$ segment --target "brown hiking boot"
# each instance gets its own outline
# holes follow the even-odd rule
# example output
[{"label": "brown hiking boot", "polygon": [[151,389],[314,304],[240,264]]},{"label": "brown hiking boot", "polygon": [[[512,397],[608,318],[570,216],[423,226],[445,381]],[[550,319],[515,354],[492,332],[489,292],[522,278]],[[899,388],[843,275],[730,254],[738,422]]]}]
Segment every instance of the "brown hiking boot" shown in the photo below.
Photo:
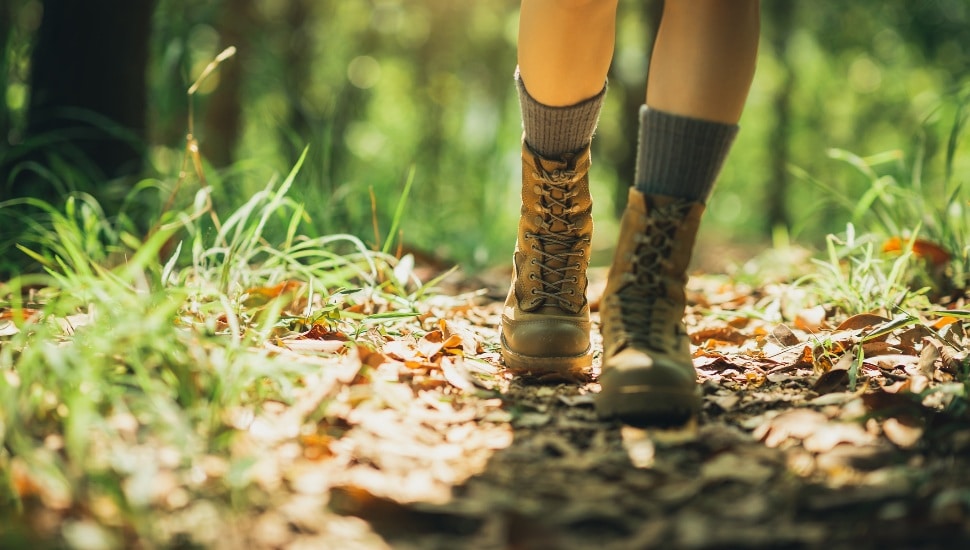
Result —
[{"label": "brown hiking boot", "polygon": [[602,389],[594,400],[599,416],[610,417],[615,416],[631,422],[675,422],[688,419],[701,409],[701,395],[692,361],[687,333],[684,324],[686,272],[704,205],[664,196],[647,196],[632,187],[621,224],[620,238],[600,308],[604,350],[602,371],[599,379]]},{"label": "brown hiking boot", "polygon": [[587,277],[592,229],[592,203],[588,187],[589,148],[559,160],[543,159],[523,142],[522,206],[515,252],[513,278],[502,316],[501,349],[506,366],[511,369],[537,375],[562,375],[568,378],[582,377],[582,369],[591,365],[589,306],[586,297]]}]

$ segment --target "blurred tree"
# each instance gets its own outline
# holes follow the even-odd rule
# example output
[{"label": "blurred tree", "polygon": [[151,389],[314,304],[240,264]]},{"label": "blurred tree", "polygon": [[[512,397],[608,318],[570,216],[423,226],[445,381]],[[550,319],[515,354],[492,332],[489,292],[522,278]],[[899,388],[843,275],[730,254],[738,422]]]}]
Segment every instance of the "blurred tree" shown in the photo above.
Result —
[{"label": "blurred tree", "polygon": [[774,114],[774,124],[770,133],[768,145],[771,164],[769,179],[765,187],[766,199],[766,215],[763,222],[768,232],[778,226],[787,228],[792,224],[788,210],[789,188],[790,139],[792,111],[791,107],[792,95],[796,82],[796,70],[791,65],[789,53],[796,3],[785,1],[768,2],[763,5],[763,14],[766,39],[773,55],[779,62],[779,83],[773,92],[772,107]]},{"label": "blurred tree", "polygon": [[243,91],[245,83],[245,73],[251,62],[253,45],[252,37],[258,28],[254,0],[223,0],[215,25],[220,37],[220,51],[231,46],[236,46],[236,57],[219,66],[218,85],[207,98],[205,111],[203,153],[214,166],[219,167],[229,166],[234,160],[236,147],[243,129]]},{"label": "blurred tree", "polygon": [[283,19],[288,32],[281,33],[282,48],[284,58],[283,69],[288,111],[286,126],[300,139],[290,139],[283,141],[287,146],[290,165],[296,161],[307,143],[312,141],[314,121],[305,106],[307,95],[310,91],[314,49],[312,26],[313,7],[309,0],[292,0],[287,4]]},{"label": "blurred tree", "polygon": [[[83,3],[48,0],[43,3],[43,18],[36,37],[31,62],[31,89],[25,138],[43,140],[47,146],[29,151],[42,158],[54,154],[68,159],[93,180],[103,180],[141,173],[143,165],[146,130],[146,72],[150,21],[154,2],[150,0],[87,0]],[[52,200],[57,198],[55,189],[38,187],[38,179],[21,176],[13,181],[11,193],[16,196],[38,196]]]},{"label": "blurred tree", "polygon": [[[615,166],[616,174],[616,182],[614,198],[614,215],[619,217],[625,208],[629,187],[634,184],[637,147],[635,140],[638,134],[639,120],[639,110],[645,100],[645,80],[636,83],[624,81],[617,73],[618,63],[613,63],[610,79],[610,93],[619,95],[621,104],[619,122],[620,134],[628,139],[618,139],[609,152],[609,162]],[[647,30],[647,34],[641,37],[634,46],[643,50],[644,59],[650,59],[652,48],[660,23],[665,0],[646,0],[623,6],[622,17],[634,17],[639,19],[638,28]]]},{"label": "blurred tree", "polygon": [[[11,46],[10,42],[13,29],[13,13],[12,2],[3,1],[0,5],[0,53],[0,86],[0,90],[7,90],[9,70],[8,65],[11,61],[11,57],[8,53]],[[6,145],[9,138],[10,126],[10,113],[5,100],[0,103],[0,144]]]},{"label": "blurred tree", "polygon": [[[0,117],[0,129],[19,152],[32,145],[39,159],[59,155],[73,161],[114,142],[127,155],[85,165],[103,187],[116,172],[99,164],[138,167],[136,94],[127,93],[146,62],[150,81],[148,110],[152,165],[168,176],[177,173],[186,129],[186,89],[210,60],[228,44],[238,47],[237,57],[223,64],[198,94],[196,129],[205,156],[217,168],[210,177],[219,209],[236,207],[309,146],[309,153],[292,194],[308,206],[309,232],[350,232],[370,238],[374,219],[386,229],[397,205],[405,176],[413,166],[415,178],[402,228],[409,243],[475,266],[507,260],[509,243],[514,239],[520,123],[513,79],[518,0],[455,2],[451,0],[195,0],[113,1],[0,0],[0,43],[7,42],[0,79],[10,83]],[[850,3],[821,2],[808,6],[784,0],[763,1],[763,43],[756,78],[742,122],[743,129],[722,174],[706,225],[734,241],[762,242],[773,226],[789,226],[795,238],[815,243],[824,233],[843,229],[846,219],[832,210],[821,190],[789,175],[794,165],[849,196],[867,185],[838,163],[825,160],[830,146],[866,155],[909,146],[928,118],[948,116],[938,108],[947,94],[970,78],[970,4],[965,0],[862,0]],[[617,189],[617,207],[634,176],[636,123],[662,0],[621,0],[610,91],[594,144],[599,197]],[[35,112],[60,96],[87,93],[106,104],[81,123],[75,118],[41,141]],[[36,90],[29,90],[30,40],[42,5],[48,8],[34,54]],[[150,60],[128,44],[147,35],[149,6],[153,4]],[[57,47],[70,57],[95,56],[84,68],[76,61],[60,61],[62,70],[48,74]],[[92,115],[119,131],[93,134]],[[23,137],[29,104],[32,137]],[[929,134],[928,153],[942,144]],[[113,109],[134,115],[129,124]],[[441,227],[454,227],[443,240]],[[370,189],[378,199],[372,211]],[[39,170],[55,166],[38,162]]]}]

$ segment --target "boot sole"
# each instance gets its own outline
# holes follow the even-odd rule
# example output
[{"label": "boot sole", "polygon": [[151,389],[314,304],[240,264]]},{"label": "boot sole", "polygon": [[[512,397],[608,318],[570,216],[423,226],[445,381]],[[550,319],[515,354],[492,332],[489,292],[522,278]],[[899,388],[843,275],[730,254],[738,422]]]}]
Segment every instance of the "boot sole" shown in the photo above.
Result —
[{"label": "boot sole", "polygon": [[594,396],[594,403],[597,414],[603,419],[616,418],[633,425],[676,425],[685,423],[699,415],[702,407],[702,398],[699,390],[686,391],[643,385],[625,386],[612,391],[602,392]]},{"label": "boot sole", "polygon": [[506,367],[517,374],[528,374],[536,376],[560,375],[568,375],[572,378],[580,377],[585,378],[584,369],[592,365],[592,346],[588,347],[584,353],[574,356],[540,357],[518,354],[508,348],[503,334],[501,341],[501,353]]}]

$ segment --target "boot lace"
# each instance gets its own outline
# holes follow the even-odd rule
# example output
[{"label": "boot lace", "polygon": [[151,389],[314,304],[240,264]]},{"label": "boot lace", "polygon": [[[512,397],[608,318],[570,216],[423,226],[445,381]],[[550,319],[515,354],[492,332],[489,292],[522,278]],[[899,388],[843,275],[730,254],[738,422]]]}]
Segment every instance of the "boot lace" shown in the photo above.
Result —
[{"label": "boot lace", "polygon": [[533,190],[540,198],[542,215],[535,220],[539,232],[526,232],[525,237],[534,241],[531,247],[535,254],[530,261],[539,267],[539,276],[531,272],[530,279],[541,283],[539,288],[533,288],[532,293],[555,302],[562,308],[575,309],[583,300],[574,287],[564,288],[568,283],[578,283],[584,255],[583,245],[590,242],[590,235],[580,235],[571,215],[579,211],[572,199],[579,194],[576,183],[582,177],[575,170],[559,169],[549,172],[538,166],[534,175],[539,182]]},{"label": "boot lace", "polygon": [[688,202],[675,202],[654,209],[647,217],[645,231],[635,235],[636,245],[631,262],[632,271],[623,274],[623,284],[617,295],[620,314],[620,329],[627,344],[659,351],[667,351],[672,344],[670,338],[684,331],[679,323],[672,333],[669,318],[676,317],[679,321],[682,312],[674,310],[681,306],[672,299],[668,286],[670,269],[668,265],[675,243],[676,232],[691,207]]}]

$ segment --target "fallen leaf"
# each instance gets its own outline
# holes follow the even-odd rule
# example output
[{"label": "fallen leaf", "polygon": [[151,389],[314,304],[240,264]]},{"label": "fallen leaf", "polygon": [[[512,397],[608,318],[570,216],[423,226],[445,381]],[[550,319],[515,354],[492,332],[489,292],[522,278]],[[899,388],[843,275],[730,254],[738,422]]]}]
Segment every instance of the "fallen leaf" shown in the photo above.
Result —
[{"label": "fallen leaf", "polygon": [[885,371],[890,371],[901,368],[908,372],[918,368],[919,362],[919,357],[912,355],[893,354],[889,355],[879,355],[872,357],[866,357],[865,363],[876,367]]},{"label": "fallen leaf", "polygon": [[814,332],[825,327],[825,320],[827,316],[827,312],[823,306],[819,305],[807,309],[803,309],[796,314],[794,322],[796,328],[810,332]]},{"label": "fallen leaf", "polygon": [[457,323],[443,319],[439,320],[439,326],[443,333],[449,340],[456,335],[460,338],[461,347],[465,356],[471,356],[482,352],[483,351],[480,339],[471,331],[460,327]]},{"label": "fallen leaf", "polygon": [[862,313],[851,316],[838,325],[836,331],[851,330],[860,330],[890,321],[890,319],[883,316],[871,313]]},{"label": "fallen leaf", "polygon": [[725,412],[731,411],[740,401],[740,396],[735,393],[731,393],[726,395],[715,395],[706,397],[705,399],[713,403]]},{"label": "fallen leaf", "polygon": [[888,418],[883,422],[882,427],[883,433],[891,442],[904,449],[909,449],[914,447],[922,437],[924,431],[923,427],[911,421],[905,422],[897,418]]},{"label": "fallen leaf", "polygon": [[693,331],[689,335],[692,343],[698,345],[708,340],[712,340],[737,345],[747,341],[748,337],[733,327],[726,325],[711,327]]},{"label": "fallen leaf", "polygon": [[464,360],[461,356],[456,357],[446,356],[441,359],[439,364],[445,379],[453,386],[467,393],[471,393],[476,391],[476,384],[475,379],[464,366]]},{"label": "fallen leaf", "polygon": [[255,287],[247,289],[245,295],[244,304],[251,307],[261,305],[287,294],[296,294],[304,284],[297,281],[285,281],[270,287]]},{"label": "fallen leaf", "polygon": [[[941,246],[931,241],[920,239],[914,239],[911,249],[914,255],[927,261],[934,266],[940,266],[945,264],[950,261],[951,256],[949,252]],[[889,239],[883,244],[883,252],[901,252],[903,248],[904,242],[909,242],[909,238],[905,241],[897,236]]]},{"label": "fallen leaf", "polygon": [[960,321],[958,318],[951,316],[945,315],[934,321],[931,325],[933,329],[939,330],[949,325]]},{"label": "fallen leaf", "polygon": [[289,339],[281,339],[277,340],[279,345],[293,351],[308,352],[331,353],[336,353],[346,348],[346,341],[334,339],[309,339],[291,338]]},{"label": "fallen leaf", "polygon": [[803,447],[810,452],[826,452],[841,444],[845,443],[860,446],[868,445],[874,442],[874,437],[860,425],[856,423],[829,421],[816,426],[816,430],[803,440]]},{"label": "fallen leaf", "polygon": [[772,328],[770,335],[778,345],[785,347],[794,346],[800,343],[799,337],[787,325],[779,324]]},{"label": "fallen leaf", "polygon": [[414,345],[402,339],[393,339],[383,343],[382,350],[384,354],[395,359],[407,362],[422,362],[422,355]]},{"label": "fallen leaf", "polygon": [[764,442],[767,447],[776,448],[789,439],[795,439],[802,440],[809,437],[821,426],[828,422],[828,418],[822,413],[809,409],[793,409],[781,413],[755,429],[754,434],[755,438]]},{"label": "fallen leaf", "polygon": [[443,333],[439,330],[435,330],[429,332],[419,339],[415,346],[418,353],[422,358],[430,359],[437,355],[444,347],[445,339]]}]

